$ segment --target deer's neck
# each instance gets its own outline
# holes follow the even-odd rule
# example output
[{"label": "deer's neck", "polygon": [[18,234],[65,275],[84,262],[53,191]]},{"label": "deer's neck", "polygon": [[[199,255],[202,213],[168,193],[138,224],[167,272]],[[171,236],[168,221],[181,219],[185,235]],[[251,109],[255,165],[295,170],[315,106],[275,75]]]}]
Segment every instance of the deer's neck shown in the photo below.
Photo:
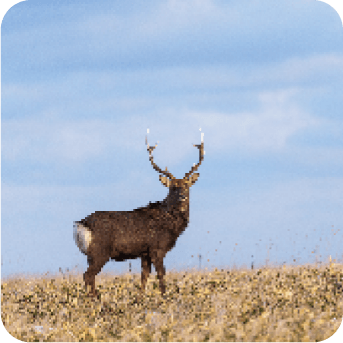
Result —
[{"label": "deer's neck", "polygon": [[167,212],[168,212],[171,217],[170,220],[174,223],[173,228],[174,231],[179,234],[183,231],[184,231],[188,224],[189,220],[189,200],[182,201],[173,199],[169,194],[164,200],[163,202],[163,206]]}]

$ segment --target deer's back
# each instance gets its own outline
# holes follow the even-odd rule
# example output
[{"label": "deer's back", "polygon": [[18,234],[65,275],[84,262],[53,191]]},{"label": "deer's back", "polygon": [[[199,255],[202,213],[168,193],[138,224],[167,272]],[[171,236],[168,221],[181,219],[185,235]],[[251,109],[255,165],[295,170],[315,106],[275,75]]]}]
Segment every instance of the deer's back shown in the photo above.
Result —
[{"label": "deer's back", "polygon": [[168,212],[152,203],[152,206],[141,208],[131,211],[97,211],[81,221],[81,223],[89,228],[94,236],[103,243],[100,245],[108,247],[111,251],[112,258],[119,261],[125,259],[138,257],[143,253],[153,250],[162,250],[167,252],[174,246],[179,234],[174,228],[181,223],[175,223],[175,218]]}]

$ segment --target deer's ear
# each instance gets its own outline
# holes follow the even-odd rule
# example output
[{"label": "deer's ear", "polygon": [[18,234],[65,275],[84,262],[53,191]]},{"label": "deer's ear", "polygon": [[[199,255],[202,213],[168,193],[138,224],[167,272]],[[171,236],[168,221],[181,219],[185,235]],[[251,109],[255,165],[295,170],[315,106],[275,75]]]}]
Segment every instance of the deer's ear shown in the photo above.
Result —
[{"label": "deer's ear", "polygon": [[170,185],[170,181],[168,177],[165,177],[160,175],[159,178],[159,179],[164,186],[169,187]]},{"label": "deer's ear", "polygon": [[189,182],[191,187],[195,182],[196,182],[200,174],[198,173],[197,173],[193,174],[193,175],[189,177]]}]

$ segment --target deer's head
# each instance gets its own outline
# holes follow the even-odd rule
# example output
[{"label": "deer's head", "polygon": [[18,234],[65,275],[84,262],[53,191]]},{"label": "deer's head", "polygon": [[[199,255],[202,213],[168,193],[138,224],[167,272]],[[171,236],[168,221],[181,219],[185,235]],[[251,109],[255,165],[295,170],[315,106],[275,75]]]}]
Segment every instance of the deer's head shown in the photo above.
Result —
[{"label": "deer's head", "polygon": [[199,176],[199,173],[194,173],[198,168],[204,158],[204,150],[203,133],[202,135],[202,140],[200,145],[192,145],[199,149],[199,161],[196,166],[195,163],[190,171],[181,179],[177,179],[168,171],[166,166],[164,171],[161,169],[154,163],[152,154],[153,150],[157,147],[157,145],[150,147],[148,143],[146,137],[147,150],[149,153],[149,159],[153,167],[156,171],[163,175],[159,175],[160,180],[163,185],[169,188],[169,193],[167,198],[168,206],[178,206],[181,211],[187,211],[189,203],[189,190],[192,185],[196,182]]}]

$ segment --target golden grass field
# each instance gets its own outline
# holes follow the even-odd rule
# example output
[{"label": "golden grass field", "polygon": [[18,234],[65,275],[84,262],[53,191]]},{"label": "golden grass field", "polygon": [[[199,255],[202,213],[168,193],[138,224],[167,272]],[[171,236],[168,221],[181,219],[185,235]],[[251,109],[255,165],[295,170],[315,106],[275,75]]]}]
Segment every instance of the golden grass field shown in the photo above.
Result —
[{"label": "golden grass field", "polygon": [[343,296],[342,289],[343,271],[342,264],[331,264],[324,266],[307,265],[303,266],[269,267],[253,270],[244,269],[228,270],[168,272],[166,276],[167,293],[163,299],[159,293],[158,282],[155,275],[150,275],[145,294],[139,299],[140,275],[130,273],[118,276],[99,274],[96,278],[96,286],[100,294],[100,299],[94,299],[85,295],[82,275],[70,275],[8,278],[2,281],[1,290],[2,320],[8,332],[19,340],[28,341],[300,341],[321,341],[333,335],[340,325],[343,314]]}]

